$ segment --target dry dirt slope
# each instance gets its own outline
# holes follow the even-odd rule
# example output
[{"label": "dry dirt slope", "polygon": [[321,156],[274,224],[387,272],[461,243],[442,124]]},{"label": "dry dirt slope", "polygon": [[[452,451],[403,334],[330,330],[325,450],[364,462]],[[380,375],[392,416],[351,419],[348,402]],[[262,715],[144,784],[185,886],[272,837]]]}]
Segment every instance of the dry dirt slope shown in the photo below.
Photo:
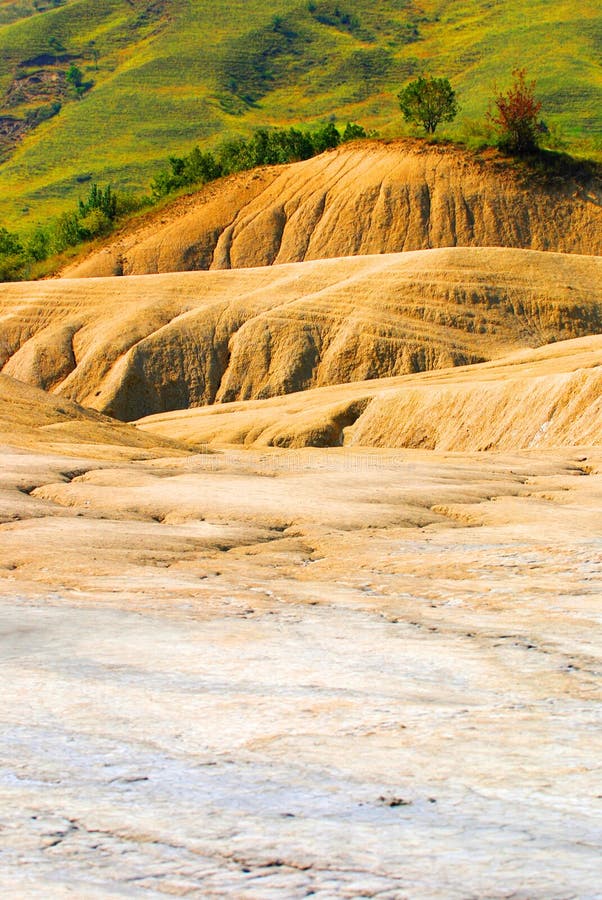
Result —
[{"label": "dry dirt slope", "polygon": [[334,257],[455,246],[502,246],[587,254],[602,254],[602,185],[599,179],[560,178],[546,184],[539,178],[522,175],[494,157],[485,161],[459,148],[430,146],[408,140],[391,143],[365,142],[348,145],[305,162],[247,172],[215,184],[151,216],[146,224],[113,240],[109,246],[63,272],[66,277],[82,277],[257,266]]},{"label": "dry dirt slope", "polygon": [[85,408],[63,397],[51,395],[44,391],[0,373],[0,443],[23,448],[57,450],[63,453],[91,453],[98,457],[146,458],[153,455],[178,455],[180,448],[171,441],[146,435],[132,426],[109,418],[93,410]]},{"label": "dry dirt slope", "polygon": [[510,450],[567,446],[602,446],[602,335],[560,342],[535,350],[519,351],[506,358],[489,363],[373,381],[325,387],[263,401],[249,401],[161,414],[141,420],[137,425],[145,431],[196,447],[204,444],[299,448],[306,446],[390,447],[448,451]]},{"label": "dry dirt slope", "polygon": [[154,413],[217,402],[269,397],[323,385],[386,377],[497,358],[519,347],[530,347],[602,331],[602,258],[507,249],[459,248],[319,261],[256,269],[11,284],[3,287],[0,302],[0,365],[6,374],[127,421]]}]

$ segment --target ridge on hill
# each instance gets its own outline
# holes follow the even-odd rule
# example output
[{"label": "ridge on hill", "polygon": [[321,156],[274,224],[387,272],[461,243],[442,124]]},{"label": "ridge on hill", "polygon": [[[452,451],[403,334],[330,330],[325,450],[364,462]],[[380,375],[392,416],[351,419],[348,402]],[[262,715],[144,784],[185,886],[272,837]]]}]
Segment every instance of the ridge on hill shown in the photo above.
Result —
[{"label": "ridge on hill", "polygon": [[156,412],[242,399],[263,398],[329,384],[385,377],[494,359],[514,350],[602,331],[602,258],[501,248],[452,248],[396,254],[313,261],[264,268],[179,273],[123,278],[65,279],[5,285],[0,300],[0,366],[4,373],[124,420],[131,420]]},{"label": "ridge on hill", "polygon": [[[463,110],[447,131],[455,140],[481,123],[496,86],[506,87],[514,67],[523,66],[536,81],[546,123],[561,129],[570,149],[600,155],[602,79],[598,60],[601,19],[599,2],[582,0],[577,14],[572,0],[531,0],[527,28],[523,0],[484,0],[381,0],[377,5],[370,0],[280,0],[276,7],[267,0],[102,0],[4,0],[0,5],[0,148],[6,158],[0,170],[0,222],[11,229],[22,220],[35,224],[74,206],[86,179],[107,182],[119,189],[144,189],[167,156],[189,151],[196,142],[208,146],[221,135],[248,134],[258,126],[322,123],[334,114],[340,122],[358,121],[388,137],[403,129],[396,96],[403,83],[423,72],[451,78]],[[79,91],[65,77],[72,62],[83,74]]]},{"label": "ridge on hill", "polygon": [[489,450],[540,449],[563,446],[602,446],[602,334],[560,342],[534,350],[524,350],[491,362],[388,379],[324,387],[290,395],[161,414],[142,419],[137,424],[144,431],[196,447],[207,444],[242,444],[248,447],[276,447],[334,446],[414,449],[471,452]]},{"label": "ridge on hill", "polygon": [[142,223],[117,235],[104,248],[64,270],[64,277],[126,275],[217,268],[251,267],[324,258],[456,246],[504,246],[596,255],[602,253],[602,180],[597,176],[555,178],[551,181],[525,172],[494,156],[484,159],[457,147],[429,145],[412,141],[360,141],[300,163],[248,171],[208,185],[197,193],[150,214]]}]

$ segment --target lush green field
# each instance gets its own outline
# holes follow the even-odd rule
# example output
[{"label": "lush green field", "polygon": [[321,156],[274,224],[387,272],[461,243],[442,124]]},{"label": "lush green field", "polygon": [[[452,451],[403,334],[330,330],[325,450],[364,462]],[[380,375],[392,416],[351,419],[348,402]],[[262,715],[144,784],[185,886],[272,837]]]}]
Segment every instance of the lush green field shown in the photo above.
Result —
[{"label": "lush green field", "polygon": [[[320,124],[335,115],[337,122],[358,121],[388,137],[407,132],[398,110],[396,92],[411,76],[423,72],[450,77],[463,109],[446,134],[460,140],[478,131],[496,84],[505,88],[513,68],[523,65],[536,80],[546,122],[562,135],[573,153],[602,157],[602,71],[600,67],[602,22],[599,1],[582,0],[577,11],[573,0],[532,0],[526,8],[521,0],[424,0],[419,4],[404,0],[278,0],[143,0],[37,0],[38,11],[30,0],[0,0],[0,117],[22,118],[48,106],[48,96],[29,96],[15,104],[15,87],[42,72],[49,91],[58,89],[61,111],[31,129],[15,147],[6,146],[0,169],[0,224],[24,228],[66,209],[87,189],[86,180],[109,182],[121,189],[144,189],[170,153],[187,153],[195,143],[210,145],[228,134],[247,134],[260,124]],[[80,99],[64,82],[64,72],[73,61],[81,70],[88,87]]]}]

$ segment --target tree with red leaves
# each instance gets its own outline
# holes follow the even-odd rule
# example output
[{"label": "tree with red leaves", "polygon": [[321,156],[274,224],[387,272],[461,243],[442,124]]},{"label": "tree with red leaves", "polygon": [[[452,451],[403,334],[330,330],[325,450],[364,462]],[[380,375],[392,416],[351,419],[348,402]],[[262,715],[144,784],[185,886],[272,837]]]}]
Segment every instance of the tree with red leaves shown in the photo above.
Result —
[{"label": "tree with red leaves", "polygon": [[488,120],[498,131],[498,144],[503,149],[519,155],[530,153],[537,149],[541,131],[538,119],[542,104],[535,97],[535,81],[526,81],[526,70],[518,68],[512,71],[514,81],[507,94],[500,93],[493,99],[494,109],[487,113]]}]

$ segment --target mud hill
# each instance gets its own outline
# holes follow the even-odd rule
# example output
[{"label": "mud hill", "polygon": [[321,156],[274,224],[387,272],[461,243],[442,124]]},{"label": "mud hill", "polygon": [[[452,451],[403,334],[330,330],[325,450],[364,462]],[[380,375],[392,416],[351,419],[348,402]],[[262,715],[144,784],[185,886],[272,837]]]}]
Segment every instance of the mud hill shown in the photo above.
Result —
[{"label": "mud hill", "polygon": [[147,435],[131,426],[111,419],[93,410],[85,408],[63,397],[56,397],[8,376],[0,374],[0,433],[2,443],[20,447],[69,452],[90,452],[93,444],[94,455],[99,457],[142,458],[156,454],[178,454],[179,449],[172,441]]},{"label": "mud hill", "polygon": [[455,246],[500,246],[585,254],[602,254],[602,180],[593,176],[547,178],[515,169],[494,154],[486,159],[458,148],[409,141],[353,143],[304,162],[241,173],[153,214],[135,231],[122,233],[103,249],[63,272],[67,278],[261,266],[305,260]]},{"label": "mud hill", "polygon": [[197,447],[204,444],[241,444],[258,447],[350,446],[402,448],[468,452],[566,446],[602,446],[602,336],[598,335],[519,352],[493,362],[395,378],[325,387],[263,401],[249,401],[157,415],[139,421],[141,429]]},{"label": "mud hill", "polygon": [[289,264],[285,266],[102,279],[59,280],[5,285],[0,303],[2,372],[127,421],[156,412],[242,399],[265,398],[323,385],[386,377],[497,358],[517,348],[534,346],[602,331],[602,258],[508,249],[451,249]]}]

